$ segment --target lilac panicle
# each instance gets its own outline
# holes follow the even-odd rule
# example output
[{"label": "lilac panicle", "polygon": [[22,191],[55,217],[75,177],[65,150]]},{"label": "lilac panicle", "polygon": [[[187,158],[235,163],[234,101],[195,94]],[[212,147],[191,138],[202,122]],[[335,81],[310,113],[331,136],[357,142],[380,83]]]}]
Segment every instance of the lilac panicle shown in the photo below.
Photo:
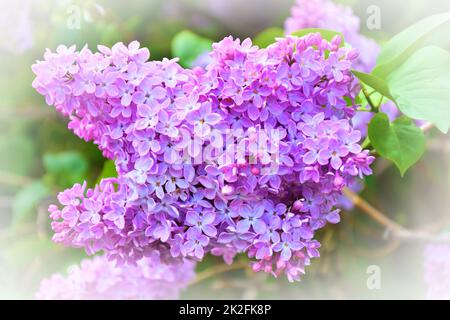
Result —
[{"label": "lilac panicle", "polygon": [[180,293],[194,277],[194,263],[188,261],[181,263],[169,265],[161,264],[157,256],[140,260],[134,265],[115,266],[114,262],[110,261],[104,256],[97,256],[91,259],[84,259],[80,265],[74,265],[68,269],[68,275],[55,274],[41,282],[36,298],[43,300],[83,300],[87,299],[132,300],[177,299]]},{"label": "lilac panicle", "polygon": [[[206,253],[223,256],[227,263],[231,263],[234,255],[244,253],[253,259],[252,266],[255,271],[265,271],[275,275],[286,274],[290,281],[299,280],[311,258],[318,257],[320,244],[314,237],[314,232],[329,223],[338,223],[339,215],[335,207],[344,187],[354,182],[356,178],[371,174],[370,165],[375,159],[359,146],[361,133],[353,128],[351,121],[357,107],[354,102],[355,80],[350,70],[357,55],[356,50],[339,46],[339,36],[329,43],[317,33],[302,37],[288,36],[263,49],[253,46],[249,38],[243,41],[228,37],[214,44],[208,67],[189,70],[181,68],[176,60],[148,61],[149,51],[133,41],[128,47],[119,42],[110,49],[100,45],[96,54],[86,47],[77,53],[74,47],[59,47],[56,52],[47,51],[43,60],[32,66],[36,76],[33,85],[57,110],[70,119],[69,127],[79,137],[95,143],[107,158],[114,159],[118,173],[118,178],[103,180],[93,188],[78,184],[60,193],[58,199],[61,205],[50,205],[54,241],[70,246],[83,247],[90,255],[104,250],[110,259],[123,263],[132,263],[156,252],[165,264],[186,259],[201,260]],[[261,132],[267,134],[265,143],[254,145]]]}]

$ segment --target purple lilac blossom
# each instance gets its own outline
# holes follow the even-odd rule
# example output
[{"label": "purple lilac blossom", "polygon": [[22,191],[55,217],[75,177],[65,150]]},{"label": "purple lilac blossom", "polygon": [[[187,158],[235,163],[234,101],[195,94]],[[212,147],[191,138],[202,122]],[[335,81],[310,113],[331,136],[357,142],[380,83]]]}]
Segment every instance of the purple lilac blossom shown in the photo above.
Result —
[{"label": "purple lilac blossom", "polygon": [[375,41],[360,34],[360,19],[355,15],[350,7],[335,3],[329,0],[297,0],[295,5],[291,8],[291,16],[285,22],[285,30],[288,35],[301,29],[310,28],[318,28],[334,30],[342,33],[346,41],[359,51],[359,56],[354,65],[355,69],[366,72],[370,72],[375,65],[380,48]]},{"label": "purple lilac blossom", "polygon": [[425,247],[424,253],[425,255],[425,280],[427,287],[427,299],[443,299],[447,300],[450,299],[450,245],[446,244],[430,244]]},{"label": "purple lilac blossom", "polygon": [[[355,49],[340,47],[340,37],[335,37],[330,43],[316,33],[302,37],[288,36],[263,49],[253,46],[250,39],[242,41],[228,37],[213,45],[210,64],[206,68],[184,69],[178,65],[177,60],[148,61],[149,51],[133,41],[128,47],[119,42],[110,49],[100,45],[96,54],[85,47],[79,53],[72,47],[59,46],[55,53],[47,49],[43,60],[31,67],[36,75],[33,85],[57,110],[70,119],[69,127],[76,135],[98,145],[104,156],[115,161],[118,178],[104,179],[92,189],[80,183],[60,193],[58,199],[62,206],[51,205],[49,209],[56,242],[75,247],[84,247],[89,255],[104,250],[110,258],[122,263],[132,263],[157,251],[165,263],[187,259],[200,261],[207,252],[222,256],[230,264],[235,254],[245,253],[255,261],[251,264],[255,271],[265,271],[276,276],[285,273],[290,281],[299,280],[311,258],[318,257],[320,244],[314,237],[314,232],[329,223],[338,223],[339,216],[335,206],[343,188],[357,179],[372,173],[370,166],[375,159],[359,146],[360,132],[352,128],[351,119],[355,112],[355,81],[350,69],[358,55]],[[252,148],[260,131],[274,135],[267,142]],[[201,158],[207,150],[218,155],[201,161],[184,161]],[[233,146],[239,155],[229,160],[228,146]],[[75,92],[81,83],[95,83],[95,89],[89,85]],[[224,149],[221,142],[231,140]]]},{"label": "purple lilac blossom", "polygon": [[[320,28],[334,30],[342,33],[346,41],[359,51],[359,57],[353,65],[353,68],[359,71],[370,72],[376,64],[376,60],[380,50],[379,46],[375,41],[360,34],[360,19],[353,12],[351,7],[335,3],[329,0],[297,0],[296,5],[291,8],[291,16],[285,22],[285,30],[287,34],[306,28]],[[368,111],[358,111],[352,120],[354,127],[361,132],[363,137],[367,135],[367,126],[375,113]],[[381,106],[381,111],[387,113],[391,120],[395,119],[400,113],[393,102],[389,101]]]},{"label": "purple lilac blossom", "polygon": [[83,260],[80,265],[74,265],[68,269],[68,275],[55,274],[41,282],[36,298],[43,300],[98,300],[102,299],[113,300],[144,300],[167,299],[177,299],[181,290],[185,289],[194,276],[195,263],[187,261],[183,263],[169,265],[161,264],[157,257],[143,259],[132,265],[116,266],[104,256],[97,256],[91,259]]},{"label": "purple lilac blossom", "polygon": [[209,54],[209,51],[206,51],[202,53],[192,62],[192,67],[200,67],[204,68],[211,62],[211,58]]}]

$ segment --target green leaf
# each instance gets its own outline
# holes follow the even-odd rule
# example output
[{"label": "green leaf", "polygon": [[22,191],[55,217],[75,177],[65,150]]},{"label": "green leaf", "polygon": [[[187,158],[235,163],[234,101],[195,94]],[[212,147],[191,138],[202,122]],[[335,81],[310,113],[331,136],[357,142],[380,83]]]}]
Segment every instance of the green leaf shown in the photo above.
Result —
[{"label": "green leaf", "polygon": [[384,45],[378,57],[377,66],[372,73],[382,78],[386,77],[394,70],[405,61],[416,51],[423,47],[427,38],[431,35],[440,27],[449,21],[450,21],[450,12],[439,14],[428,17],[409,27],[395,36]]},{"label": "green leaf", "polygon": [[272,27],[274,28],[269,28],[263,31],[257,35],[256,36],[253,41],[253,44],[256,45],[261,48],[265,48],[271,44],[275,42],[275,38],[282,37],[284,37],[284,30],[280,28]]},{"label": "green leaf", "polygon": [[213,41],[209,39],[200,36],[188,30],[184,30],[177,34],[173,39],[171,45],[172,55],[175,57],[179,57],[180,63],[183,67],[190,68],[195,60],[202,54],[211,50]]},{"label": "green leaf", "polygon": [[387,115],[383,113],[379,113],[374,116],[369,124],[368,131],[369,137],[372,144],[380,155],[394,162],[403,176],[406,171],[419,160],[425,151],[425,136],[421,129],[414,124],[411,119],[404,116],[397,118],[394,122],[390,123]]},{"label": "green leaf", "polygon": [[386,79],[391,92],[400,110],[406,115],[414,119],[426,120],[434,124],[444,133],[448,131],[450,124],[450,54],[446,51],[438,47],[426,47],[418,51]]},{"label": "green leaf", "polygon": [[101,180],[105,178],[113,178],[117,177],[117,173],[114,161],[110,160],[106,160],[108,161],[105,161],[101,172],[98,177],[96,182],[97,184],[100,183]]},{"label": "green leaf", "polygon": [[386,81],[372,74],[365,73],[354,70],[351,72],[363,83],[367,85],[390,100],[395,101],[391,93],[388,85]]},{"label": "green leaf", "polygon": [[344,41],[344,37],[342,33],[335,31],[326,29],[314,28],[305,28],[307,29],[302,29],[292,33],[292,35],[294,35],[300,37],[313,33],[320,33],[323,39],[330,41],[336,36],[340,36],[342,40],[341,41],[341,48],[345,45]]},{"label": "green leaf", "polygon": [[13,212],[11,224],[13,228],[30,219],[31,217],[36,215],[36,208],[41,201],[45,198],[51,194],[49,188],[41,181],[35,181],[30,184],[19,191],[16,195],[13,203],[12,212]]},{"label": "green leaf", "polygon": [[53,183],[55,183],[63,187],[68,187],[78,182],[85,181],[89,163],[81,153],[74,151],[65,151],[67,152],[53,153],[46,153],[43,158],[43,163],[47,173],[47,177],[51,179]]}]

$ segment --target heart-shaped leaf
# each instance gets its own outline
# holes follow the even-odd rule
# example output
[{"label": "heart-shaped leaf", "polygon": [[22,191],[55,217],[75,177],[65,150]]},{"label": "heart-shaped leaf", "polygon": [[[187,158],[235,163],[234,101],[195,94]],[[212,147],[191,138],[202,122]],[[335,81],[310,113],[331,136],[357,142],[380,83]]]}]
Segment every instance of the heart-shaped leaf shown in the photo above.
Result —
[{"label": "heart-shaped leaf", "polygon": [[403,176],[405,172],[421,158],[425,150],[425,139],[424,134],[421,129],[414,124],[411,119],[403,116],[390,123],[387,115],[383,113],[378,113],[373,118],[369,124],[368,131],[369,137],[372,144],[380,155],[394,162]]},{"label": "heart-shaped leaf", "polygon": [[413,53],[421,48],[424,44],[426,39],[441,26],[450,21],[450,12],[439,14],[428,17],[409,27],[395,36],[384,45],[378,57],[377,66],[372,73],[381,78],[385,78],[400,65],[410,57]]},{"label": "heart-shaped leaf", "polygon": [[446,51],[438,47],[426,47],[418,51],[388,77],[387,81],[392,95],[401,111],[409,117],[428,121],[434,124],[443,132],[447,132],[450,125],[450,54]]}]

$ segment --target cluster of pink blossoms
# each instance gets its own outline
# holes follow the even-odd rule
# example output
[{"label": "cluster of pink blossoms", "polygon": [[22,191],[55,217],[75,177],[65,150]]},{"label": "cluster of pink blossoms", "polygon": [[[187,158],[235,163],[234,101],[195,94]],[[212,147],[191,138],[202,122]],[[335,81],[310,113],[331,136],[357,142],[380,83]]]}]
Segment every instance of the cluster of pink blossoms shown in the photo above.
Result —
[{"label": "cluster of pink blossoms", "polygon": [[450,299],[450,245],[446,244],[430,244],[425,247],[425,281],[428,289],[427,295],[428,299]]},{"label": "cluster of pink blossoms", "polygon": [[[353,64],[353,68],[360,71],[369,72],[375,67],[377,58],[380,51],[378,44],[373,40],[364,36],[360,32],[360,19],[353,12],[352,8],[341,4],[337,4],[330,0],[297,0],[295,5],[291,8],[291,15],[285,22],[285,30],[287,34],[306,28],[320,28],[338,31],[344,35],[345,41],[358,50],[359,56]],[[364,111],[358,111],[352,120],[355,129],[360,130],[363,136],[367,136],[367,130],[368,124],[374,115],[374,112]],[[389,101],[381,106],[380,110],[388,115],[392,121],[399,116],[399,111],[394,103]]]},{"label": "cluster of pink blossoms", "polygon": [[34,3],[30,0],[18,0],[16,1],[10,1],[2,3],[2,9],[0,12],[0,52],[5,51],[10,53],[19,54],[25,53],[28,50],[34,45],[33,28],[33,23],[32,16]]},{"label": "cluster of pink blossoms", "polygon": [[370,72],[375,65],[380,49],[377,43],[373,40],[364,36],[360,32],[360,19],[353,12],[351,7],[335,3],[329,0],[297,0],[296,5],[291,8],[291,16],[285,22],[285,31],[288,34],[307,28],[319,28],[333,30],[340,32],[344,35],[345,41],[357,49],[359,53],[359,57],[355,62],[353,67],[358,70],[366,72]]},{"label": "cluster of pink blossoms", "polygon": [[135,265],[116,266],[104,256],[97,256],[90,260],[83,260],[80,266],[76,265],[69,268],[67,276],[56,274],[42,281],[36,296],[37,299],[50,300],[59,299],[64,300],[107,299],[111,300],[160,299],[176,299],[182,289],[186,288],[190,280],[194,279],[194,263],[187,261],[182,263],[167,265],[159,263],[158,257],[146,258],[142,259]]},{"label": "cluster of pink blossoms", "polygon": [[107,158],[114,159],[119,178],[105,179],[91,190],[78,184],[58,195],[62,208],[55,205],[50,206],[55,241],[76,247],[84,247],[90,255],[104,249],[110,258],[123,263],[132,263],[156,252],[165,263],[186,259],[201,260],[206,252],[221,256],[230,264],[237,253],[245,253],[254,260],[252,268],[278,275],[284,272],[290,281],[298,280],[312,257],[317,257],[320,243],[314,239],[314,232],[329,223],[338,223],[340,216],[335,206],[343,188],[358,178],[371,173],[370,165],[375,159],[359,145],[361,134],[352,127],[351,121],[356,109],[354,99],[359,90],[350,71],[352,63],[358,56],[356,50],[341,47],[339,36],[328,42],[317,33],[300,38],[289,35],[263,50],[253,46],[249,39],[242,42],[229,37],[213,45],[210,64],[206,68],[184,69],[177,64],[177,60],[148,61],[149,51],[133,41],[128,47],[119,42],[110,49],[100,45],[96,54],[85,48],[77,53],[74,47],[59,47],[55,53],[47,50],[44,60],[32,66],[36,76],[33,85],[58,111],[70,118],[69,127],[80,137],[97,144]]}]

